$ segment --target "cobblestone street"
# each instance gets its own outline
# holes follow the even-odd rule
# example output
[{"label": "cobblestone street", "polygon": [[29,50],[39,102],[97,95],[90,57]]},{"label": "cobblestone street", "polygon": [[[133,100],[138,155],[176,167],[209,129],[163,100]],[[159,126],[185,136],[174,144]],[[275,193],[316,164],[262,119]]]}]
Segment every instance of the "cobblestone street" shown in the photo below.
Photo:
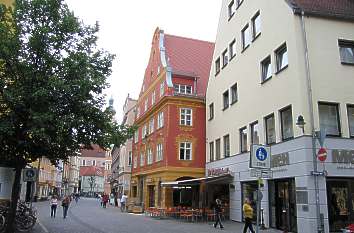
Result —
[{"label": "cobblestone street", "polygon": [[[62,209],[58,207],[57,218],[50,218],[49,203],[47,202],[43,202],[36,204],[38,211],[39,221],[32,233],[107,233],[136,233],[140,232],[149,233],[211,233],[217,232],[234,233],[242,232],[243,224],[228,221],[224,223],[225,229],[223,230],[214,228],[211,223],[192,223],[176,220],[154,219],[141,215],[137,215],[125,213],[121,213],[119,209],[110,206],[106,209],[101,208],[97,200],[93,199],[88,199],[82,198],[77,205],[74,201],[70,206],[68,219],[63,219],[62,214]],[[270,230],[260,231],[262,232],[275,233],[278,231]]]}]

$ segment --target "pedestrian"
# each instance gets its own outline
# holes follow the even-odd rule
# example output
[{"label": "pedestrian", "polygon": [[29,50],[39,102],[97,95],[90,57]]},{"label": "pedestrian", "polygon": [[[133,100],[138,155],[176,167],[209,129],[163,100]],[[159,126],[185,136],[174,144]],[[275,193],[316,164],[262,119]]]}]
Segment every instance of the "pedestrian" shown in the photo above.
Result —
[{"label": "pedestrian", "polygon": [[115,194],[114,197],[114,203],[115,207],[118,207],[118,201],[117,194]]},{"label": "pedestrian", "polygon": [[50,200],[51,214],[51,218],[55,218],[56,216],[56,212],[58,203],[58,199],[57,198],[55,195],[53,195]]},{"label": "pedestrian", "polygon": [[126,207],[127,196],[126,196],[124,192],[123,195],[122,195],[120,200],[121,208],[121,212],[124,212]]},{"label": "pedestrian", "polygon": [[253,208],[251,207],[251,203],[249,199],[247,198],[245,198],[245,202],[243,206],[243,212],[245,219],[245,223],[243,233],[246,233],[248,228],[252,233],[256,232],[253,229],[252,223],[253,213]]},{"label": "pedestrian", "polygon": [[78,193],[76,193],[75,196],[75,201],[77,204],[80,197]]},{"label": "pedestrian", "polygon": [[107,194],[103,194],[102,199],[103,204],[103,208],[106,208],[107,206],[107,205],[109,198]]},{"label": "pedestrian", "polygon": [[214,226],[215,229],[218,225],[218,224],[220,225],[220,229],[223,229],[224,228],[222,224],[221,219],[222,210],[221,201],[220,199],[216,199],[215,207],[214,210],[215,208],[216,221],[213,226]]},{"label": "pedestrian", "polygon": [[64,220],[67,216],[68,209],[70,204],[71,200],[69,196],[65,196],[63,200],[62,199],[63,214],[63,215]]}]

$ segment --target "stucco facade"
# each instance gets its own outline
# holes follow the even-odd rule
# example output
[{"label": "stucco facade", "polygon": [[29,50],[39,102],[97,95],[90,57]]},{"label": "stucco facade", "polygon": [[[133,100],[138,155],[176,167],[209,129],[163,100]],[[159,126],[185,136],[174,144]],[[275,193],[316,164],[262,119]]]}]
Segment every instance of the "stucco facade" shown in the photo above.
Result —
[{"label": "stucco facade", "polygon": [[[242,203],[246,187],[252,187],[246,183],[254,180],[249,174],[249,152],[251,144],[271,144],[272,155],[285,154],[286,165],[279,171],[273,169],[274,177],[265,184],[263,205],[267,227],[285,228],[281,214],[272,209],[271,200],[275,196],[274,191],[285,184],[289,187],[291,197],[298,202],[288,204],[287,213],[289,220],[285,223],[295,232],[315,232],[317,227],[315,179],[311,173],[314,169],[313,155],[319,148],[312,150],[312,133],[324,128],[325,122],[320,125],[320,119],[327,117],[319,113],[319,108],[330,106],[332,111],[339,110],[331,115],[339,121],[328,126],[327,133],[338,127],[335,139],[326,139],[325,147],[329,150],[326,166],[315,160],[319,170],[327,169],[328,177],[318,176],[320,199],[319,197],[320,212],[325,232],[331,230],[327,203],[330,198],[328,184],[332,182],[334,177],[345,178],[343,182],[352,182],[353,178],[352,165],[345,169],[338,168],[338,163],[331,160],[331,149],[345,149],[350,151],[354,149],[354,142],[351,137],[350,129],[353,123],[350,117],[349,106],[354,103],[353,87],[354,66],[342,63],[339,45],[340,41],[354,41],[354,22],[343,18],[316,17],[308,15],[304,11],[304,17],[296,13],[289,1],[244,1],[232,10],[235,14],[230,14],[229,7],[233,1],[224,0],[221,10],[211,72],[207,90],[206,105],[208,109],[206,117],[207,153],[206,152],[207,169],[223,168],[230,167],[234,177],[233,187],[230,191],[230,213],[233,220],[242,221]],[[243,46],[245,27],[250,29],[250,45]],[[224,154],[224,135],[229,137],[229,157]],[[299,116],[305,119],[304,131],[295,125]],[[299,192],[305,188],[308,202],[300,204],[301,200]],[[286,51],[286,64],[279,65],[281,51]],[[232,88],[236,85],[236,100],[231,102]],[[233,52],[234,56],[230,55],[230,45],[234,39],[236,41]],[[225,50],[228,56],[227,63],[223,67],[223,54]],[[229,90],[230,98],[225,106],[225,94]],[[271,69],[270,73],[263,77],[265,68]],[[219,152],[215,151],[218,138],[220,143]],[[219,72],[215,63],[220,58]],[[293,204],[292,219],[289,209]],[[270,61],[269,67],[263,65]],[[268,190],[268,184],[274,187]],[[288,115],[284,115],[285,110]]]}]

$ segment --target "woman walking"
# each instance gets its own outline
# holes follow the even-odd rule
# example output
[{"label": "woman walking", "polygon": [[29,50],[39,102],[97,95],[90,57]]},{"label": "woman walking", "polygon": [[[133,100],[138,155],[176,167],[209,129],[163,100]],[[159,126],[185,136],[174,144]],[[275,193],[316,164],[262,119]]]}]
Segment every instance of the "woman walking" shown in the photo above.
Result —
[{"label": "woman walking", "polygon": [[63,215],[64,220],[67,216],[68,209],[71,201],[69,196],[65,196],[63,200],[62,199],[63,214]]},{"label": "woman walking", "polygon": [[57,198],[55,195],[53,195],[50,200],[51,214],[51,218],[55,218],[56,216],[56,212],[58,203],[58,199]]},{"label": "woman walking", "polygon": [[215,229],[218,225],[219,224],[220,224],[220,228],[222,229],[224,228],[222,224],[221,219],[222,210],[221,201],[220,199],[216,199],[215,211],[216,217],[216,222],[214,223],[214,227]]},{"label": "woman walking", "polygon": [[250,201],[247,197],[243,206],[243,211],[245,219],[245,223],[243,233],[246,233],[248,228],[253,233],[255,233],[255,231],[253,229],[252,223],[253,213],[253,209],[250,204],[252,203]]}]

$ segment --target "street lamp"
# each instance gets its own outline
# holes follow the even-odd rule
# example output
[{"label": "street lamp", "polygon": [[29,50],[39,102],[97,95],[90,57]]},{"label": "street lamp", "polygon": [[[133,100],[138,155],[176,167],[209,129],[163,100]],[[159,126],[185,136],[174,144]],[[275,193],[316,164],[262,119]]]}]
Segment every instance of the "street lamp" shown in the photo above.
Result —
[{"label": "street lamp", "polygon": [[304,129],[306,122],[304,121],[304,117],[301,115],[299,115],[297,119],[296,125],[301,129],[302,129],[302,133],[304,134]]}]

